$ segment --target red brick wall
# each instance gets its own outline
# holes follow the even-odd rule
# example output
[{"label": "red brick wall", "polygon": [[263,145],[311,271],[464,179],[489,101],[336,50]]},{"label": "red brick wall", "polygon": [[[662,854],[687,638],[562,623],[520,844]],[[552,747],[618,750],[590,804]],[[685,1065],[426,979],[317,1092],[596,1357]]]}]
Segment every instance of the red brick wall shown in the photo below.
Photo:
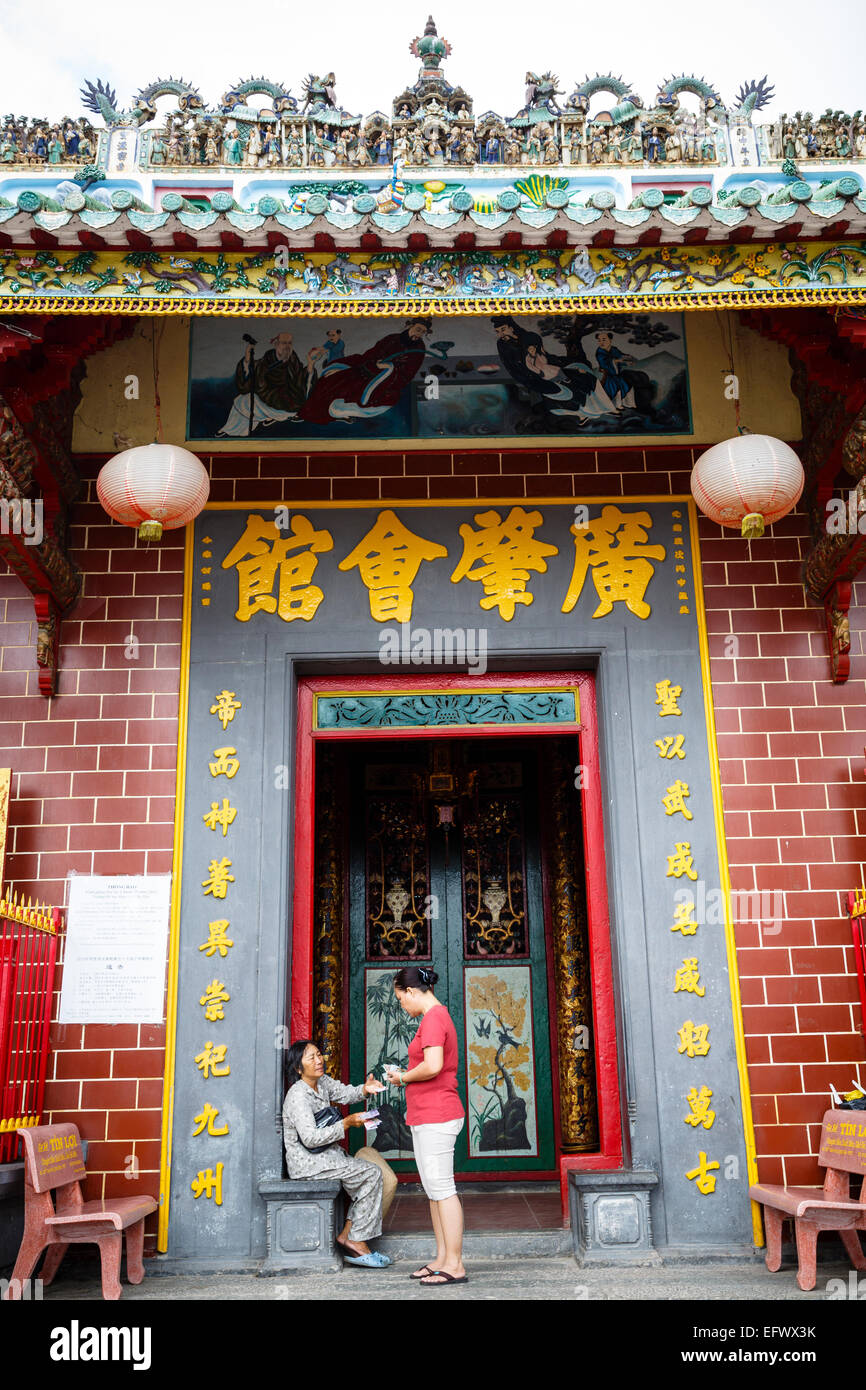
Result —
[{"label": "red brick wall", "polygon": [[[799,575],[808,530],[802,515],[789,518],[752,546],[702,520],[701,535],[729,853],[734,888],[785,893],[786,919],[779,934],[760,940],[758,926],[746,922],[736,929],[761,1176],[767,1181],[816,1182],[816,1136],[829,1081],[847,1088],[855,1062],[866,1059],[852,966],[850,929],[842,914],[845,892],[860,881],[866,814],[863,745],[866,740],[866,660],[856,614],[852,614],[852,681],[831,685],[820,611],[807,604]],[[70,541],[85,576],[83,596],[63,628],[59,697],[48,703],[37,693],[32,602],[13,575],[0,578],[0,618],[5,619],[0,687],[0,763],[14,767],[6,880],[51,902],[64,903],[66,873],[165,873],[171,866],[183,551],[176,532],[149,549],[135,544],[134,532],[107,521],[92,487],[101,460],[83,459],[90,497],[76,509]],[[607,450],[218,456],[210,460],[213,501],[280,501],[630,495],[688,493],[691,449]],[[90,1196],[157,1190],[164,1036],[161,1026],[55,1026],[45,1107],[52,1120],[74,1118],[89,1141]],[[137,661],[125,655],[130,629],[139,641]],[[134,1182],[124,1176],[134,1153],[140,1174]]]}]

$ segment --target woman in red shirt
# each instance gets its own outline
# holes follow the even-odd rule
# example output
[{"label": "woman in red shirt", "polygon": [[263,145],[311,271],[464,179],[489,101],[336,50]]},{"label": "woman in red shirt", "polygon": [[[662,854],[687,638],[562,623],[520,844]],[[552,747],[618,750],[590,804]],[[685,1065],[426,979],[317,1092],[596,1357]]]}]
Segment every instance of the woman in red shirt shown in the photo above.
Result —
[{"label": "woman in red shirt", "polygon": [[430,1203],[431,1218],[436,1241],[436,1254],[432,1263],[415,1272],[412,1277],[429,1286],[468,1282],[462,1259],[463,1209],[454,1184],[453,1161],[455,1141],[463,1127],[465,1112],[457,1090],[458,1045],[455,1027],[446,1009],[432,991],[439,977],[430,967],[410,966],[403,968],[393,977],[396,996],[405,1013],[422,1020],[408,1049],[409,1071],[390,1070],[388,1080],[407,1087],[406,1121],[411,1130],[415,1157],[421,1181]]}]

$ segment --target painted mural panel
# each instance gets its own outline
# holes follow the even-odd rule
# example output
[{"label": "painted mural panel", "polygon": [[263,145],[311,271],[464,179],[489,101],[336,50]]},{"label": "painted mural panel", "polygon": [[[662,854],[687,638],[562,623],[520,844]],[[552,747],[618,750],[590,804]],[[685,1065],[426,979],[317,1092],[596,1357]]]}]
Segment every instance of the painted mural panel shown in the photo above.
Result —
[{"label": "painted mural panel", "polygon": [[282,327],[272,321],[196,319],[192,327],[187,436],[191,439],[258,440],[465,438],[566,435],[593,436],[689,433],[691,422],[684,326],[681,315],[597,314],[498,315],[491,318],[446,319],[421,315],[391,324],[342,316],[336,305],[333,317],[298,320]]},{"label": "painted mural panel", "polygon": [[535,1084],[535,1056],[532,1026],[531,970],[527,965],[499,969],[489,966],[464,969],[466,1035],[467,1039],[468,1122],[470,1158],[497,1155],[534,1156],[538,1151]]},{"label": "painted mural panel", "polygon": [[[365,1074],[372,1072],[381,1080],[386,1065],[390,1063],[402,1069],[408,1069],[408,1049],[417,1028],[417,1021],[404,1012],[398,1001],[393,988],[395,969],[367,969],[364,974],[366,1013]],[[414,1153],[411,1134],[405,1120],[405,1089],[391,1085],[376,1102],[382,1118],[373,1145],[387,1159],[411,1159]]]}]

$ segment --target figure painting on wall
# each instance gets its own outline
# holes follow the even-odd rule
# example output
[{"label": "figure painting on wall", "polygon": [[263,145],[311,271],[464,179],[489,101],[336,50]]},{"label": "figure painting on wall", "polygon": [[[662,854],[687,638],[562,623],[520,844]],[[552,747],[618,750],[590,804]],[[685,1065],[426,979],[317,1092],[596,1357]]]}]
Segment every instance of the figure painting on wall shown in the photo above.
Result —
[{"label": "figure painting on wall", "polygon": [[622,373],[620,368],[635,364],[634,357],[629,356],[614,346],[613,336],[610,332],[605,331],[594,334],[599,345],[595,353],[597,365],[602,375],[602,387],[617,411],[635,407],[634,390]]},{"label": "figure painting on wall", "polygon": [[[691,429],[684,331],[682,315],[605,313],[522,315],[518,312],[462,319],[415,316],[390,324],[346,318],[296,320],[275,334],[271,320],[249,320],[239,343],[237,321],[196,319],[192,327],[188,439],[192,440],[266,438],[277,440],[428,439],[570,435],[684,434]],[[338,269],[361,285],[378,275],[394,294],[405,293],[407,276],[401,263],[378,267],[346,260]],[[543,276],[529,263],[521,278],[501,266],[475,268],[480,286],[492,275],[498,292],[540,289]],[[311,261],[310,272],[330,281],[336,262]],[[452,275],[449,263],[439,259],[429,270],[441,279]]]},{"label": "figure painting on wall", "polygon": [[298,413],[300,420],[324,425],[331,419],[369,418],[384,413],[397,403],[404,388],[420,370],[426,351],[424,339],[432,330],[432,320],[428,318],[410,319],[402,332],[385,336],[364,353],[331,359],[324,368],[309,397]]},{"label": "figure painting on wall", "polygon": [[325,343],[308,349],[303,363],[294,348],[292,334],[284,331],[274,337],[269,351],[253,363],[254,343],[248,340],[243,358],[237,364],[235,375],[236,393],[228,419],[217,433],[221,437],[241,437],[280,421],[299,420],[326,426],[330,421],[370,418],[384,413],[396,404],[406,386],[420,369],[426,352],[424,338],[433,329],[430,318],[411,319],[401,333],[387,335],[363,353],[346,356],[340,327],[328,328]]},{"label": "figure painting on wall", "polygon": [[296,411],[306,399],[308,379],[313,370],[311,348],[306,368],[294,350],[292,333],[283,331],[272,338],[270,347],[261,358],[253,360],[255,342],[246,334],[247,345],[235,372],[236,395],[228,418],[217,434],[221,437],[244,437],[259,427],[294,418]]},{"label": "figure painting on wall", "polygon": [[554,415],[573,415],[578,423],[609,413],[610,402],[580,343],[579,328],[575,324],[575,331],[562,354],[553,353],[544,345],[542,337],[519,326],[511,316],[498,316],[491,321],[498,340],[498,353],[505,369],[514,379],[540,395],[546,408]]}]

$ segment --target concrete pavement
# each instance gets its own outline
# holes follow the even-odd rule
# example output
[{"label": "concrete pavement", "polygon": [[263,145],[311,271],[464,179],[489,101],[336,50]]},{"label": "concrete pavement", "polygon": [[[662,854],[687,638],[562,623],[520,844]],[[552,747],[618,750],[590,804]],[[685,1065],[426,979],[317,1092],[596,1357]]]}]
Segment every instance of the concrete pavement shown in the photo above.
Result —
[{"label": "concrete pavement", "polygon": [[[774,1301],[827,1302],[832,1294],[852,1297],[848,1266],[844,1262],[819,1264],[816,1290],[804,1294],[796,1285],[796,1265],[787,1262],[777,1274],[770,1274],[762,1263],[736,1260],[633,1268],[580,1268],[570,1256],[507,1261],[478,1259],[466,1265],[471,1280],[465,1286],[427,1288],[409,1280],[412,1264],[401,1261],[382,1271],[346,1267],[337,1274],[309,1274],[261,1278],[251,1274],[168,1275],[148,1272],[142,1285],[134,1287],[124,1281],[121,1305],[150,1301],[466,1301],[649,1301],[770,1302]],[[43,1302],[100,1300],[98,1276],[95,1269],[92,1278],[82,1278],[79,1271],[60,1272],[56,1283],[43,1291]],[[866,1298],[866,1275],[860,1274],[860,1298]]]}]

